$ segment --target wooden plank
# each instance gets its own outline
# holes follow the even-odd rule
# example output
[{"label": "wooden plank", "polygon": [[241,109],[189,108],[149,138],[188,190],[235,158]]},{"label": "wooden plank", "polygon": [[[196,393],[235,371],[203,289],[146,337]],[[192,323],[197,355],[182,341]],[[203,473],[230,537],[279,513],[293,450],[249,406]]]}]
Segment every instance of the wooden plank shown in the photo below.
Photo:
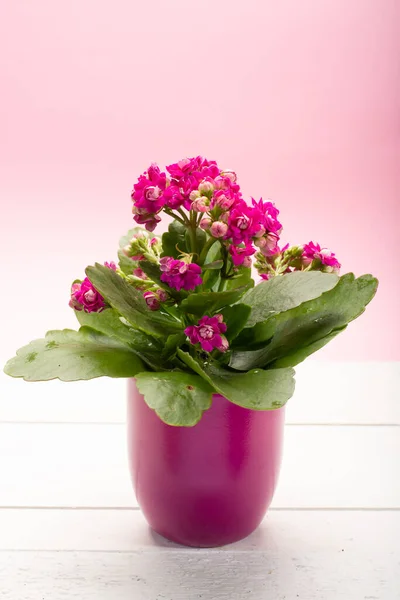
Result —
[{"label": "wooden plank", "polygon": [[243,600],[250,597],[256,600],[334,600],[338,599],[399,600],[399,590],[400,512],[272,512],[256,533],[242,542],[219,549],[188,549],[170,544],[149,531],[139,511],[4,511],[0,513],[0,576],[2,597],[6,600],[60,600],[67,598],[102,600],[199,600]]},{"label": "wooden plank", "polygon": [[[82,424],[66,425],[28,424],[8,425],[2,424],[0,430],[0,506],[51,506],[132,507],[135,502],[129,479],[126,454],[124,425],[88,425]],[[400,507],[400,479],[396,476],[400,451],[400,437],[398,427],[299,426],[287,428],[282,472],[273,505],[282,508],[314,507],[321,508],[339,507],[350,508]]]},{"label": "wooden plank", "polygon": [[[366,424],[400,424],[400,362],[341,363],[310,360],[296,367],[296,390],[294,396],[287,405],[287,424],[329,423]],[[57,381],[34,384],[8,378],[0,373],[0,421],[33,422],[98,422],[121,423],[125,421],[126,381],[104,378],[87,382],[64,383]]]}]

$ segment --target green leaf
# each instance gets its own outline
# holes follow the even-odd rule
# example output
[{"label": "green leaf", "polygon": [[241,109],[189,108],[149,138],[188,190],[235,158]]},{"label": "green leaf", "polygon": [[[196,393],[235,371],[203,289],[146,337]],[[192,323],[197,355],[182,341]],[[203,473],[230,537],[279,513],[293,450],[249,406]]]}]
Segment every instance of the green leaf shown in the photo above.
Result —
[{"label": "green leaf", "polygon": [[252,288],[254,285],[254,280],[252,279],[251,268],[245,267],[238,267],[235,275],[226,280],[225,285],[225,290],[229,291],[235,289],[239,287],[245,286],[248,288]]},{"label": "green leaf", "polygon": [[180,306],[181,310],[187,313],[197,315],[212,314],[228,305],[234,304],[236,302],[240,299],[248,288],[248,286],[229,291],[219,292],[207,292],[193,293],[183,300]]},{"label": "green leaf", "polygon": [[118,250],[118,264],[121,271],[126,275],[132,275],[134,268],[136,267],[137,263],[130,258],[125,255],[122,250]]},{"label": "green leaf", "polygon": [[178,348],[186,342],[186,336],[183,332],[178,334],[174,334],[169,336],[166,341],[162,350],[161,356],[165,360],[169,359],[176,355]]},{"label": "green leaf", "polygon": [[76,318],[81,326],[87,326],[108,336],[117,338],[120,341],[128,346],[132,341],[132,335],[129,328],[121,322],[119,313],[110,307],[100,312],[94,312],[88,313],[84,311],[74,311]]},{"label": "green leaf", "polygon": [[165,361],[161,360],[161,354],[163,347],[159,340],[122,322],[118,312],[111,308],[108,308],[98,313],[95,312],[89,313],[82,311],[75,311],[75,315],[82,326],[87,326],[112,338],[117,338],[120,342],[125,344],[135,352],[147,365],[156,370],[163,370],[166,366]]},{"label": "green leaf", "polygon": [[294,376],[294,370],[290,368],[276,369],[265,371],[261,369],[249,371],[248,373],[236,373],[223,368],[215,363],[201,365],[186,352],[178,349],[178,355],[189,367],[212,385],[214,389],[233,403],[243,407],[255,410],[270,410],[282,407],[293,394],[295,385]]},{"label": "green leaf", "polygon": [[[341,329],[364,312],[366,306],[371,300],[375,294],[378,283],[376,279],[370,275],[365,275],[356,279],[352,273],[342,276],[335,287],[319,296],[289,310],[275,314],[262,323],[258,323],[251,329],[244,329],[235,341],[234,345],[244,351],[232,353],[230,367],[243,371],[256,367],[265,367],[282,359],[289,355],[317,342],[334,331]],[[253,351],[248,348],[257,344],[263,347]]]},{"label": "green leaf", "polygon": [[312,299],[333,288],[338,283],[338,276],[334,274],[326,274],[319,272],[299,272],[301,271],[275,277],[261,282],[243,296],[243,302],[252,307],[252,313],[246,327],[251,327],[257,323],[266,319],[275,312],[282,312],[298,306],[304,302]]},{"label": "green leaf", "polygon": [[346,329],[347,325],[342,328],[333,331],[326,336],[312,343],[302,347],[288,354],[269,365],[269,368],[278,368],[293,367],[304,361],[309,356],[320,349],[328,343],[340,333]]},{"label": "green leaf", "polygon": [[14,377],[22,377],[27,381],[44,381],[57,378],[64,381],[86,380],[102,376],[117,377],[132,377],[146,369],[138,356],[125,345],[88,327],[82,327],[78,332],[73,330],[53,331],[48,332],[45,338],[36,340],[17,351],[17,355],[6,364],[3,372]]},{"label": "green leaf", "polygon": [[174,219],[169,225],[168,232],[165,232],[162,236],[162,243],[163,251],[161,255],[162,257],[167,256],[171,256],[177,259],[182,253],[186,253],[190,252],[190,246],[187,246],[185,239],[187,227]]},{"label": "green leaf", "polygon": [[112,270],[97,263],[94,267],[87,267],[86,274],[95,287],[104,297],[111,306],[117,310],[119,314],[123,317],[136,328],[150,334],[163,337],[169,334],[181,331],[183,327],[181,322],[158,311],[151,311],[149,310],[141,292],[129,285],[125,280]]},{"label": "green leaf", "polygon": [[210,270],[221,269],[223,265],[223,261],[221,260],[216,260],[216,261],[205,264],[202,266],[202,270]]},{"label": "green leaf", "polygon": [[220,270],[212,269],[205,271],[202,275],[203,282],[202,285],[202,290],[204,291],[208,290],[209,291],[217,291],[219,286],[220,280]]},{"label": "green leaf", "polygon": [[139,392],[144,395],[145,400],[149,407],[153,409],[162,420],[169,425],[176,426],[192,426],[199,422],[204,411],[211,407],[213,388],[200,377],[192,374],[180,372],[158,373],[148,373],[141,373],[135,378]]},{"label": "green leaf", "polygon": [[158,265],[147,260],[139,260],[139,266],[150,279],[161,287],[169,287],[160,280],[161,272],[160,268]]},{"label": "green leaf", "polygon": [[221,311],[225,322],[227,326],[226,336],[229,342],[232,342],[243,329],[250,315],[251,311],[251,307],[250,306],[240,303],[233,306],[227,306]]}]

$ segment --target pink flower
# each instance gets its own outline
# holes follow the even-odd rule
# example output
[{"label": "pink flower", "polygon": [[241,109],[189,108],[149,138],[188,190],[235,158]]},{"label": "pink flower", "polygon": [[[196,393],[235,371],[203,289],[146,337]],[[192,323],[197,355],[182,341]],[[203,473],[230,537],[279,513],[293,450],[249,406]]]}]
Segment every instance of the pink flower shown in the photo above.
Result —
[{"label": "pink flower", "polygon": [[229,216],[229,230],[228,237],[232,238],[233,242],[239,244],[250,239],[257,232],[254,229],[250,210],[244,202],[241,202],[240,206],[234,207]]},{"label": "pink flower", "polygon": [[282,230],[282,226],[278,219],[279,211],[272,202],[263,202],[262,198],[257,202],[252,198],[253,212],[253,218],[259,221],[260,224],[264,227],[267,232],[271,232],[279,235]]},{"label": "pink flower", "polygon": [[244,265],[245,266],[249,266],[249,257],[253,255],[256,251],[254,247],[249,243],[244,246],[240,246],[232,245],[228,248],[231,255],[233,264],[236,266]]},{"label": "pink flower", "polygon": [[152,231],[160,219],[155,216],[163,207],[166,201],[164,197],[164,192],[166,185],[166,174],[161,172],[158,166],[153,163],[144,174],[140,176],[138,182],[134,185],[131,197],[134,203],[133,210],[135,221],[140,224],[144,224],[147,230]]},{"label": "pink flower", "polygon": [[259,276],[261,276],[261,279],[265,280],[269,280],[271,278],[271,274],[263,273]]},{"label": "pink flower", "polygon": [[117,270],[117,267],[115,263],[111,261],[112,262],[104,262],[104,266],[105,266],[115,271]]},{"label": "pink flower", "polygon": [[139,278],[144,280],[147,279],[147,275],[144,272],[140,267],[138,267],[133,270],[133,275]]},{"label": "pink flower", "polygon": [[145,226],[146,230],[153,231],[157,225],[161,220],[159,216],[155,214],[145,213],[138,213],[135,205],[132,210],[134,214],[134,220],[139,224]]},{"label": "pink flower", "polygon": [[171,185],[177,187],[184,199],[183,204],[186,209],[190,210],[190,194],[198,189],[200,182],[205,179],[212,180],[219,175],[220,170],[215,161],[210,161],[200,156],[192,158],[186,158],[178,162],[168,166],[167,169],[172,178]]},{"label": "pink flower", "polygon": [[264,256],[272,256],[280,252],[278,244],[279,240],[279,236],[275,233],[270,232],[265,236],[260,238],[255,241],[255,245],[259,247],[261,251]]},{"label": "pink flower", "polygon": [[186,158],[171,165],[167,166],[167,170],[173,179],[181,181],[188,181],[193,182],[194,185],[193,189],[197,188],[200,181],[208,177],[213,179],[219,175],[220,171],[215,161],[210,161],[200,156],[192,158]]},{"label": "pink flower", "polygon": [[149,309],[153,311],[159,310],[160,306],[160,301],[159,297],[153,292],[151,291],[147,291],[143,293],[143,296]]},{"label": "pink flower", "polygon": [[179,290],[183,289],[188,290],[192,290],[202,283],[201,272],[201,267],[194,263],[188,263],[175,259],[172,257],[163,257],[160,261],[160,269],[162,273],[160,279],[172,288]]},{"label": "pink flower", "polygon": [[[79,311],[83,309],[86,312],[100,312],[106,307],[104,299],[98,291],[94,287],[90,280],[86,277],[81,283],[74,283],[71,287],[71,295],[69,305],[72,308]],[[104,262],[104,266],[116,271],[117,268],[114,262]]]},{"label": "pink flower", "polygon": [[218,190],[214,195],[211,203],[211,207],[214,208],[217,206],[224,211],[229,210],[235,203],[241,200],[235,194],[230,192],[230,190]]},{"label": "pink flower", "polygon": [[185,197],[183,194],[181,189],[176,185],[171,185],[167,187],[164,193],[164,197],[166,206],[174,210],[179,208],[183,205],[185,201]]},{"label": "pink flower", "polygon": [[341,266],[336,257],[334,253],[325,248],[321,248],[320,244],[315,244],[311,241],[303,246],[302,263],[306,266],[310,265],[314,260],[319,261],[321,265],[323,265],[330,268],[330,270],[337,271],[339,270]]},{"label": "pink flower", "polygon": [[193,345],[200,343],[201,346],[204,351],[209,352],[216,348],[222,352],[224,352],[230,347],[226,338],[223,334],[226,332],[227,327],[223,320],[222,314],[218,314],[212,317],[204,316],[199,320],[197,325],[187,327],[184,331]]},{"label": "pink flower", "polygon": [[228,225],[227,224],[220,221],[215,221],[211,226],[210,231],[211,235],[216,238],[221,238],[225,236],[228,229]]},{"label": "pink flower", "polygon": [[169,298],[169,294],[164,290],[160,288],[160,289],[157,290],[157,295],[161,303],[162,302],[166,302]]},{"label": "pink flower", "polygon": [[94,287],[87,277],[80,283],[73,284],[71,288],[71,298],[69,304],[69,306],[79,311],[83,309],[86,313],[99,312],[104,309],[105,305],[104,299]]}]

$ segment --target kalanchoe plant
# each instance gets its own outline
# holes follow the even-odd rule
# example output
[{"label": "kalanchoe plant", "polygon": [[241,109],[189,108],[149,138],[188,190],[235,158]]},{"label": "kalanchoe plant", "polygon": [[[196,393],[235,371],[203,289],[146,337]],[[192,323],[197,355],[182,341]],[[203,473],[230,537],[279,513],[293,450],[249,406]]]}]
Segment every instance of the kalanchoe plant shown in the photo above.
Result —
[{"label": "kalanchoe plant", "polygon": [[[282,407],[294,392],[294,367],[345,329],[350,321],[361,315],[377,290],[377,280],[369,274],[357,278],[351,273],[339,277],[340,264],[333,253],[313,242],[298,246],[279,246],[282,229],[277,208],[269,201],[244,201],[234,171],[220,169],[215,162],[196,156],[168,166],[165,173],[153,164],[139,179],[132,191],[134,221],[139,225],[121,239],[117,266],[113,262],[87,267],[85,279],[72,283],[70,303],[80,324],[79,330],[49,331],[44,339],[33,341],[6,364],[5,373],[30,381],[58,379],[69,381],[105,376],[116,377],[134,377],[149,406],[169,425],[194,426],[211,404],[213,393],[219,393],[235,404],[257,410],[268,410]],[[152,234],[164,213],[172,218],[167,231],[160,237]],[[262,279],[256,286],[251,273],[252,261]]]}]

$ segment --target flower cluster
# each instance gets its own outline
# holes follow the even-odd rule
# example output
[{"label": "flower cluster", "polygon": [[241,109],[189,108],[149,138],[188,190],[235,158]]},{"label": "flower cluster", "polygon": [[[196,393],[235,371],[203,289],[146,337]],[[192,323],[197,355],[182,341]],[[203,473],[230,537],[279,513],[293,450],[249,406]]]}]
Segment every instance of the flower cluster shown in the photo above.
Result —
[{"label": "flower cluster", "polygon": [[182,289],[190,291],[194,289],[202,283],[201,272],[201,267],[194,263],[189,263],[169,257],[164,257],[160,259],[161,281],[178,291]]},{"label": "flower cluster", "polygon": [[191,325],[184,330],[192,345],[200,344],[202,349],[207,352],[210,352],[217,348],[221,352],[225,352],[229,347],[228,341],[224,335],[227,329],[226,325],[223,321],[223,314],[218,314],[212,317],[204,316],[199,320],[197,325]]},{"label": "flower cluster", "polygon": [[139,224],[143,224],[148,231],[153,231],[162,218],[158,215],[163,208],[174,210],[183,207],[190,210],[191,202],[190,197],[192,192],[198,188],[200,182],[209,178],[218,177],[219,169],[215,161],[209,161],[199,156],[197,157],[184,159],[167,167],[168,177],[165,172],[161,172],[158,166],[154,164],[150,166],[148,170],[140,176],[138,181],[133,187],[132,194],[134,220]]},{"label": "flower cluster", "polygon": [[161,240],[157,237],[150,237],[142,232],[137,232],[132,238],[127,245],[123,248],[123,253],[134,261],[147,260],[151,262],[158,262],[161,249]]},{"label": "flower cluster", "polygon": [[335,254],[326,248],[321,248],[321,246],[311,241],[303,246],[302,259],[302,264],[306,267],[312,266],[324,272],[338,272],[341,266],[336,257]]},{"label": "flower cluster", "polygon": [[301,246],[295,246],[289,247],[288,244],[281,249],[278,248],[276,253],[269,256],[261,252],[256,253],[256,259],[255,266],[262,279],[267,280],[274,276],[286,274],[298,270],[305,271],[316,270],[327,273],[338,273],[341,266],[334,253],[325,248],[321,249],[320,245],[310,242]]},{"label": "flower cluster", "polygon": [[[254,265],[263,280],[298,270],[305,271],[339,272],[340,265],[334,253],[312,242],[299,246],[280,246],[281,226],[278,210],[272,202],[253,199],[248,204],[244,199],[234,171],[220,169],[216,162],[197,156],[171,164],[163,171],[154,163],[139,178],[132,191],[134,220],[146,229],[134,229],[134,235],[121,251],[125,256],[118,269],[113,262],[104,265],[116,271],[130,285],[140,292],[149,310],[168,312],[169,307],[177,307],[187,291],[216,292],[225,291],[227,282],[239,274],[239,267],[250,268],[255,257]],[[225,353],[229,346],[225,334],[227,327],[221,314],[204,315],[195,325],[192,316],[187,316],[183,322],[191,324],[184,330],[191,344],[200,346],[207,353],[215,349]],[[70,307],[88,312],[101,311],[106,307],[105,300],[86,276],[82,282],[74,283],[71,290]],[[168,256],[160,237],[150,234],[160,221],[162,212],[175,219],[174,228],[168,232]],[[132,259],[132,264],[124,258]],[[209,256],[210,248],[214,252]]]},{"label": "flower cluster", "polygon": [[168,215],[175,210],[187,209],[192,214],[199,214],[198,225],[213,237],[222,241],[230,253],[234,267],[251,265],[251,257],[258,247],[263,254],[270,256],[278,251],[278,242],[282,227],[278,219],[279,212],[271,202],[264,202],[261,198],[257,203],[253,198],[250,206],[244,201],[234,171],[222,171],[216,163],[199,156],[194,158],[189,158],[170,165],[166,169],[167,173],[161,172],[157,165],[151,165],[134,186],[132,194],[134,219],[137,223],[144,224],[147,230],[152,232],[161,218],[159,214],[163,209]]}]

